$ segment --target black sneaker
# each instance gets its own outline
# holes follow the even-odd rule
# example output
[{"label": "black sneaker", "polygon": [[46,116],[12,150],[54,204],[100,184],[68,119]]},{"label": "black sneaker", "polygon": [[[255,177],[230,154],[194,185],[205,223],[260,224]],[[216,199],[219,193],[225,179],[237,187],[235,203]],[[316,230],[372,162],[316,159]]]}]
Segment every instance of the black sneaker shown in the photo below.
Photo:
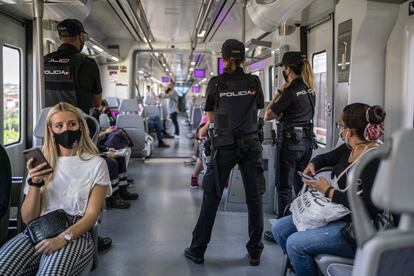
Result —
[{"label": "black sneaker", "polygon": [[128,202],[127,202],[119,197],[115,198],[110,198],[106,199],[106,206],[107,208],[122,209],[127,209],[131,207],[131,204]]},{"label": "black sneaker", "polygon": [[137,200],[139,198],[139,194],[137,193],[132,193],[130,192],[126,189],[122,189],[120,188],[119,194],[121,199],[126,200]]},{"label": "black sneaker", "polygon": [[108,237],[98,237],[98,251],[100,252],[108,249],[111,248],[112,243],[112,239]]},{"label": "black sneaker", "polygon": [[173,139],[174,137],[175,136],[168,133],[164,133],[162,136],[162,138],[169,139]]},{"label": "black sneaker", "polygon": [[164,143],[159,143],[158,146],[160,148],[168,148],[171,146],[167,144],[163,142]]},{"label": "black sneaker", "polygon": [[277,243],[273,236],[272,232],[270,231],[265,231],[263,237],[266,240],[270,242]]},{"label": "black sneaker", "polygon": [[259,266],[260,264],[260,257],[256,258],[251,258],[253,257],[249,256],[249,262],[251,266]]},{"label": "black sneaker", "polygon": [[199,257],[192,254],[194,253],[192,253],[190,248],[186,248],[184,252],[185,257],[192,261],[193,262],[197,264],[202,264],[204,262],[204,258],[203,257]]}]

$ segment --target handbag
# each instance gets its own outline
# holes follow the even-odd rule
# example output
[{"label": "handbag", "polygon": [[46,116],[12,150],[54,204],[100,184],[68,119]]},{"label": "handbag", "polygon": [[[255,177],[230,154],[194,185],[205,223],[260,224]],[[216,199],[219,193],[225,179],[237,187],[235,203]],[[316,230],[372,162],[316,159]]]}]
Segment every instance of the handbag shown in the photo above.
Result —
[{"label": "handbag", "polygon": [[108,136],[105,141],[104,144],[105,147],[112,148],[117,149],[115,150],[121,149],[127,146],[133,146],[131,140],[125,130],[121,129],[122,128],[118,128],[109,133]]},{"label": "handbag", "polygon": [[52,238],[57,236],[71,226],[71,222],[70,215],[61,209],[56,210],[41,216],[33,220],[27,224],[28,233],[33,243],[36,244],[42,240]]},{"label": "handbag", "polygon": [[[394,226],[394,219],[392,215],[387,209],[376,215],[372,222],[377,230],[382,231],[393,228]],[[350,245],[355,251],[357,247],[355,231],[353,222],[349,222],[341,229],[341,233],[344,238]]]}]

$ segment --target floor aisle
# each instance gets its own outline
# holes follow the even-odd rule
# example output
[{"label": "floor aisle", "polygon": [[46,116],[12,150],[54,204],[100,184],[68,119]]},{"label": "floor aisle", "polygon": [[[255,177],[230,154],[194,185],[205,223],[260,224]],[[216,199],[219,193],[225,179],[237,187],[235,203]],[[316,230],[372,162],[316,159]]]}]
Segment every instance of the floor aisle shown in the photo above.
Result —
[{"label": "floor aisle", "polygon": [[[193,167],[184,166],[183,159],[151,159],[144,163],[140,161],[132,161],[129,170],[129,175],[137,181],[132,189],[140,194],[140,199],[132,203],[132,207],[127,210],[106,209],[103,214],[103,222],[100,227],[100,235],[113,237],[113,245],[111,249],[100,254],[99,266],[91,275],[123,275],[149,275],[154,276],[177,275],[183,276],[190,275],[279,275],[282,253],[280,249],[273,244],[264,241],[265,247],[262,257],[262,261],[259,267],[249,267],[245,246],[248,238],[247,221],[247,213],[218,212],[210,244],[205,255],[205,263],[201,265],[196,265],[184,258],[183,251],[189,244],[191,240],[191,233],[198,217],[202,195],[202,189],[193,190],[189,188],[189,181]],[[265,229],[271,227],[266,220],[273,217],[269,214],[265,214]],[[190,142],[179,142],[180,146],[188,147]]]}]

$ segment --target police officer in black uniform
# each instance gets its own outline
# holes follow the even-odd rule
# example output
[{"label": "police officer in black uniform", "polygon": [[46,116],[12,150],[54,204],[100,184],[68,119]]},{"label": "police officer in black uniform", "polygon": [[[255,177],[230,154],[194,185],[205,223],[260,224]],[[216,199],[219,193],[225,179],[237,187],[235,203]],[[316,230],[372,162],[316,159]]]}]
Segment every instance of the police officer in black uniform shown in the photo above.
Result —
[{"label": "police officer in black uniform", "polygon": [[203,180],[203,200],[199,218],[194,230],[191,246],[184,251],[185,256],[194,262],[199,264],[204,261],[204,254],[211,237],[212,230],[217,210],[226,183],[233,167],[238,164],[242,177],[246,195],[246,201],[248,208],[249,234],[250,240],[246,245],[249,255],[251,265],[259,265],[261,253],[263,249],[261,238],[263,230],[263,219],[262,198],[265,188],[263,171],[262,147],[257,134],[258,128],[257,115],[258,109],[264,108],[264,100],[260,82],[256,76],[245,74],[241,66],[245,59],[245,45],[239,41],[230,38],[222,45],[222,53],[225,65],[225,71],[222,76],[214,77],[209,81],[206,93],[206,99],[205,110],[208,114],[210,125],[208,133],[207,153],[211,149],[207,170]]},{"label": "police officer in black uniform", "polygon": [[286,52],[283,56],[282,61],[276,66],[281,66],[282,73],[286,82],[278,92],[269,104],[265,116],[265,120],[279,119],[282,127],[282,145],[280,151],[279,172],[279,181],[275,181],[278,195],[278,218],[283,217],[286,213],[287,206],[292,202],[292,186],[296,194],[300,191],[303,185],[301,178],[297,172],[304,170],[310,159],[312,154],[312,150],[315,146],[315,142],[313,138],[313,125],[312,121],[314,113],[315,97],[313,75],[310,65],[301,52]]},{"label": "police officer in black uniform", "polygon": [[87,56],[81,53],[86,39],[87,35],[81,22],[75,19],[67,19],[60,22],[57,26],[58,33],[62,44],[57,51],[51,53],[45,56],[44,61],[45,91],[45,107],[49,107],[61,102],[67,102],[81,109],[84,113],[89,114],[92,108],[99,108],[102,100],[102,90],[100,78],[99,69],[95,61]]}]

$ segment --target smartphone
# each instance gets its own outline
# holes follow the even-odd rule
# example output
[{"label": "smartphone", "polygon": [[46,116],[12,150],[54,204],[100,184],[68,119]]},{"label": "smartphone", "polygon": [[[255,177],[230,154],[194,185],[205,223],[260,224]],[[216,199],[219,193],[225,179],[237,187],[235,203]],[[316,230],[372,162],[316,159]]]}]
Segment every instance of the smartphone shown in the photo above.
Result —
[{"label": "smartphone", "polygon": [[302,177],[308,180],[317,180],[313,177],[302,173],[303,172],[298,171],[298,174]]},{"label": "smartphone", "polygon": [[47,161],[40,149],[36,148],[33,148],[29,149],[23,151],[24,156],[25,154],[26,162],[32,158],[33,158],[32,166],[35,167],[44,163],[48,163],[47,164],[43,169],[44,170],[52,168],[53,169]]}]

